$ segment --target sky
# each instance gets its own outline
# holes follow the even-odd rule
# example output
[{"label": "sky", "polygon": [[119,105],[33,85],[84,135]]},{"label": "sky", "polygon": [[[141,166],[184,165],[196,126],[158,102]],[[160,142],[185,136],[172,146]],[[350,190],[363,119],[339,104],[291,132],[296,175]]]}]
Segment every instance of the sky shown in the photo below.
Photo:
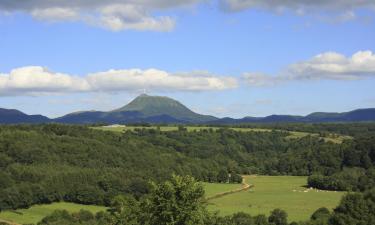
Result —
[{"label": "sky", "polygon": [[81,0],[72,1],[56,0],[1,0],[0,7],[0,108],[18,109],[28,114],[41,114],[54,118],[71,112],[87,110],[111,110],[121,107],[143,92],[152,95],[168,96],[181,102],[196,112],[223,117],[265,116],[275,114],[307,115],[312,112],[342,112],[360,108],[375,108],[375,0],[354,1],[350,0],[321,1],[279,0]]}]

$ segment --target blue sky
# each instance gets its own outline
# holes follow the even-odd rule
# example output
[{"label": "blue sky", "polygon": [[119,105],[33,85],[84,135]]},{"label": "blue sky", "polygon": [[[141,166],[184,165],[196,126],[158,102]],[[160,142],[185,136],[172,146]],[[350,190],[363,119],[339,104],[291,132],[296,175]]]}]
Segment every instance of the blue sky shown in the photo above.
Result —
[{"label": "blue sky", "polygon": [[346,111],[358,108],[375,107],[375,5],[369,1],[360,5],[344,0],[339,0],[337,5],[324,4],[306,5],[286,1],[275,6],[272,1],[244,0],[245,5],[236,0],[224,0],[220,2],[181,0],[178,5],[167,0],[150,1],[146,0],[139,4],[124,0],[107,1],[108,5],[99,4],[90,7],[82,0],[74,6],[60,0],[53,5],[44,0],[19,1],[0,3],[0,108],[15,108],[30,114],[42,114],[52,117],[60,116],[73,111],[90,110],[110,110],[126,104],[145,90],[152,95],[167,95],[180,101],[197,112],[224,117],[263,116],[273,114],[296,114],[303,115],[317,111]]}]

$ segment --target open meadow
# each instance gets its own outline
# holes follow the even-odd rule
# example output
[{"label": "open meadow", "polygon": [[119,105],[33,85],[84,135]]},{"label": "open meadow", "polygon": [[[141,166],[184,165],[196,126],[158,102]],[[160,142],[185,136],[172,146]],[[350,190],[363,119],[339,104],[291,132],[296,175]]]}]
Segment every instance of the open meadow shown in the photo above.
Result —
[{"label": "open meadow", "polygon": [[204,185],[205,193],[206,198],[209,198],[218,194],[222,193],[227,192],[238,189],[242,187],[242,184],[230,184],[214,183],[210,183],[204,182],[203,185]]},{"label": "open meadow", "polygon": [[101,206],[85,205],[78,204],[72,203],[61,202],[57,203],[42,205],[35,205],[27,209],[20,209],[12,211],[5,211],[0,213],[0,219],[4,220],[18,224],[28,224],[32,223],[36,224],[38,222],[46,216],[51,214],[54,210],[66,210],[70,212],[78,212],[82,209],[87,210],[95,214],[97,212],[106,210],[106,207]]},{"label": "open meadow", "polygon": [[[133,131],[137,129],[160,129],[160,131],[168,132],[169,131],[177,131],[179,126],[121,126],[101,126],[99,127],[93,127],[93,129],[108,131],[118,132]],[[312,133],[296,131],[276,130],[264,128],[250,128],[228,127],[230,129],[241,132],[270,132],[274,131],[283,132],[287,132],[290,134],[286,137],[289,139],[302,138],[310,135],[315,137],[319,137],[319,133]],[[345,139],[350,139],[353,137],[341,135],[331,133],[324,137],[322,137],[326,142],[330,141],[334,143],[341,144]],[[187,131],[191,132],[210,129],[215,130],[221,129],[222,127],[195,126],[186,126]]]},{"label": "open meadow", "polygon": [[[229,215],[238,212],[244,212],[249,213],[252,215],[263,214],[268,215],[273,209],[278,208],[285,210],[288,214],[289,221],[295,221],[308,220],[312,213],[320,207],[325,207],[332,209],[338,205],[341,198],[345,192],[322,191],[314,189],[310,190],[303,187],[307,182],[307,177],[281,176],[246,176],[246,183],[255,185],[249,190],[228,195],[208,201],[208,207],[210,211],[219,211],[221,215]],[[214,184],[206,187],[207,193],[218,192],[221,186],[225,192],[227,188],[226,184]]]}]

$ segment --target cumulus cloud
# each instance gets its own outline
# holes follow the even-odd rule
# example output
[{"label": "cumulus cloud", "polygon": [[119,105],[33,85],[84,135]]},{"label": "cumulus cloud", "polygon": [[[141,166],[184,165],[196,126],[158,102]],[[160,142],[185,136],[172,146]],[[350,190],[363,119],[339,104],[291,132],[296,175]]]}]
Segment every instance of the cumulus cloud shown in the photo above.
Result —
[{"label": "cumulus cloud", "polygon": [[85,91],[89,90],[89,86],[87,82],[81,78],[61,73],[54,73],[47,70],[46,68],[34,66],[25,67],[14,69],[8,74],[0,74],[0,94],[5,95],[11,95],[19,93],[27,93],[32,94],[36,93],[59,92],[66,92]]},{"label": "cumulus cloud", "polygon": [[[90,25],[102,27],[114,31],[118,31],[132,29],[132,30],[169,31],[175,27],[175,18],[167,15],[160,15],[173,8],[196,5],[201,2],[216,2],[213,0],[75,0],[71,1],[63,0],[0,0],[0,13],[5,12],[9,14],[16,12],[22,12],[30,14],[34,18],[43,21],[53,22],[66,21],[82,22]],[[363,8],[375,8],[375,2],[372,0],[337,0],[333,1],[325,0],[313,0],[309,1],[305,0],[219,0],[220,4],[224,10],[234,12],[249,9],[258,9],[267,10],[275,12],[292,11],[298,15],[302,15],[313,12],[336,12],[333,17],[331,13],[325,14],[320,14],[319,18],[325,21],[330,20],[336,22],[352,20],[356,18],[355,10]]]},{"label": "cumulus cloud", "polygon": [[140,6],[130,5],[112,5],[104,7],[99,11],[101,15],[98,21],[96,21],[97,24],[106,28],[116,31],[131,29],[138,30],[166,31],[169,31],[173,29],[175,25],[175,21],[171,18],[166,16],[158,17],[153,17],[149,16],[147,12],[144,8]]},{"label": "cumulus cloud", "polygon": [[76,0],[72,1],[58,0],[51,1],[49,0],[2,0],[0,3],[0,11],[9,13],[18,12],[24,12],[39,20],[51,22],[68,21],[74,21],[83,22],[91,25],[103,27],[115,31],[125,30],[129,29],[138,30],[165,31],[169,31],[174,28],[175,24],[174,18],[167,16],[157,16],[153,15],[167,9],[195,4],[201,0],[179,0],[175,1],[171,0],[112,0],[105,1],[101,0]]},{"label": "cumulus cloud", "polygon": [[146,89],[150,91],[203,91],[222,90],[236,88],[238,84],[236,78],[225,76],[219,76],[205,72],[196,71],[196,72],[173,74],[165,71],[154,69],[143,70],[139,69],[119,70],[111,70],[104,72],[92,73],[84,77],[80,77],[61,73],[52,72],[45,68],[37,66],[31,66],[14,69],[8,74],[0,74],[0,95],[31,95],[49,93],[97,92],[126,92],[137,91],[141,89]]},{"label": "cumulus cloud", "polygon": [[350,57],[334,52],[327,52],[318,55],[309,60],[300,62],[290,65],[281,73],[273,76],[260,73],[247,73],[243,74],[243,78],[248,85],[255,86],[265,86],[274,85],[290,81],[307,80],[356,80],[371,77],[375,77],[375,56],[373,52],[369,51],[359,51]]}]

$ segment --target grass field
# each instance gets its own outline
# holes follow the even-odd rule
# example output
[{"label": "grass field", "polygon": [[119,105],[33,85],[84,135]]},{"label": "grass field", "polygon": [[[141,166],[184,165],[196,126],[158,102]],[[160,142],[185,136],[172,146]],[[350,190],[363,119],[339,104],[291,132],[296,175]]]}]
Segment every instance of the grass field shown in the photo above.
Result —
[{"label": "grass field", "polygon": [[[250,190],[231,194],[208,201],[208,207],[210,211],[219,211],[221,215],[227,215],[239,212],[244,212],[252,214],[250,215],[264,214],[268,215],[273,209],[278,208],[285,210],[288,214],[289,221],[296,221],[307,220],[315,210],[321,207],[325,207],[332,209],[337,206],[344,192],[333,192],[313,190],[309,190],[303,187],[307,181],[307,177],[277,176],[250,176],[246,178],[246,183],[254,185]],[[47,205],[36,205],[28,209],[12,211],[7,211],[0,213],[0,219],[15,222],[20,224],[31,223],[35,223],[51,213],[55,210],[67,210],[70,212],[77,212],[82,209],[88,210],[94,213],[105,210],[105,207],[97,206],[90,206],[71,203],[60,202]],[[216,194],[233,190],[240,188],[242,184],[220,184],[204,183],[207,198]]]},{"label": "grass field", "polygon": [[[114,127],[105,126],[101,127],[93,127],[93,129],[108,131],[121,132],[128,131],[128,130],[132,131],[136,129],[157,129],[157,127],[155,126],[146,127],[134,126],[126,126]],[[330,141],[336,143],[342,143],[345,139],[349,139],[352,137],[347,136],[330,134],[329,136],[322,138],[326,141]],[[312,133],[293,131],[289,131],[289,136],[286,138],[301,138],[309,135],[317,137],[320,136],[316,133]],[[273,129],[253,128],[229,128],[236,131],[247,132],[271,132],[272,130]],[[186,126],[186,127],[189,132],[202,130],[207,129],[211,129],[216,130],[221,128],[219,127],[215,127],[195,126]],[[178,130],[178,126],[161,126],[159,127],[161,131],[174,131]],[[283,131],[281,130],[275,130],[278,131]]]},{"label": "grass field", "polygon": [[56,210],[66,210],[70,212],[77,212],[82,209],[90,211],[93,213],[97,213],[97,212],[106,210],[106,208],[101,206],[93,206],[83,205],[71,203],[59,202],[61,203],[56,203],[45,205],[35,205],[28,209],[24,209],[13,211],[5,211],[0,213],[0,219],[20,224],[35,223],[39,222],[41,219],[50,214]]},{"label": "grass field", "polygon": [[205,190],[205,194],[206,198],[209,197],[213,196],[217,194],[238,189],[242,187],[242,184],[230,184],[212,183],[203,183]]},{"label": "grass field", "polygon": [[[312,190],[308,190],[303,187],[307,182],[307,177],[277,176],[257,176],[255,177],[247,177],[246,182],[255,186],[249,190],[232,194],[215,199],[210,200],[208,207],[210,211],[219,211],[221,215],[227,215],[239,212],[244,212],[252,214],[250,215],[264,214],[269,215],[270,211],[276,208],[280,208],[286,211],[288,214],[289,221],[296,221],[307,220],[315,210],[321,207],[325,207],[332,209],[337,206],[344,193],[342,192],[331,192]],[[221,188],[218,185],[216,189]],[[212,187],[209,187],[211,192]]]}]

